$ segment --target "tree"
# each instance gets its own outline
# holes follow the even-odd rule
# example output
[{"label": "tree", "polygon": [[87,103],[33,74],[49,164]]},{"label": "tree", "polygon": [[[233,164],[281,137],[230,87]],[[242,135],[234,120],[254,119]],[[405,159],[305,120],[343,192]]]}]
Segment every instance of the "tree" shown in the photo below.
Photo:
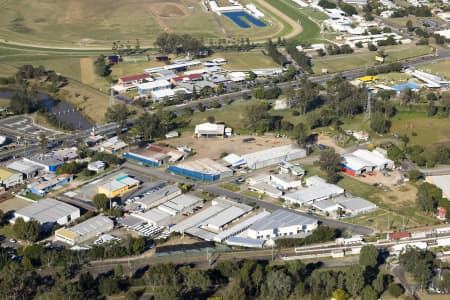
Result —
[{"label": "tree", "polygon": [[145,241],[143,237],[138,237],[133,240],[132,249],[132,250],[134,254],[138,254],[143,252],[145,248]]},{"label": "tree", "polygon": [[94,62],[94,67],[95,73],[99,76],[104,77],[109,75],[110,73],[110,66],[105,63],[105,56],[103,55],[99,55],[97,59]]},{"label": "tree", "polygon": [[371,286],[368,285],[362,290],[361,295],[361,299],[368,300],[377,300],[378,298],[378,296],[376,292]]},{"label": "tree", "polygon": [[358,265],[352,265],[346,272],[346,286],[349,293],[354,297],[355,297],[360,294],[364,287],[365,282],[364,277],[364,270],[362,266]]},{"label": "tree", "polygon": [[28,221],[30,222],[25,222],[22,217],[21,219],[20,217],[16,219],[12,229],[13,229],[14,234],[18,239],[27,240],[32,242],[36,242],[38,240],[41,227],[40,223],[38,221],[34,220]]},{"label": "tree", "polygon": [[332,294],[333,298],[336,300],[347,300],[349,296],[348,295],[343,289],[336,289]]},{"label": "tree", "polygon": [[415,28],[414,27],[412,20],[408,19],[406,23],[406,27],[409,32],[413,32]]},{"label": "tree", "polygon": [[319,161],[316,163],[319,165],[320,169],[326,173],[327,180],[332,183],[336,183],[339,179],[339,177],[338,173],[340,170],[340,166],[342,162],[342,158],[339,154],[335,152],[334,148],[328,148],[320,153]]},{"label": "tree", "polygon": [[104,211],[106,211],[107,210],[109,205],[108,206],[109,201],[107,195],[103,194],[104,193],[99,193],[94,196],[92,200],[97,210]]},{"label": "tree", "polygon": [[378,112],[377,113],[373,113],[370,121],[370,125],[373,130],[378,133],[381,134],[387,133],[389,131],[391,123],[390,122],[382,113]]},{"label": "tree", "polygon": [[212,116],[208,116],[207,119],[207,121],[210,123],[215,123],[215,117],[211,115]]},{"label": "tree", "polygon": [[408,173],[408,177],[412,182],[416,182],[420,179],[422,175],[420,171],[418,170],[410,170]]},{"label": "tree", "polygon": [[129,110],[127,105],[120,103],[121,104],[116,104],[107,108],[107,110],[105,114],[105,118],[107,122],[113,122],[117,123],[120,127],[121,128],[123,128],[125,124],[127,119],[131,114]]},{"label": "tree", "polygon": [[293,138],[296,142],[297,144],[301,146],[305,146],[309,138],[310,134],[309,128],[303,123],[298,123],[298,124],[294,126],[292,134]]},{"label": "tree", "polygon": [[139,138],[141,143],[145,144],[153,140],[157,136],[161,135],[164,133],[160,125],[160,121],[158,116],[156,113],[152,113],[144,112],[136,121],[134,127]]},{"label": "tree", "polygon": [[404,291],[401,285],[397,283],[391,283],[389,286],[388,290],[391,295],[397,298],[401,296],[404,292]]},{"label": "tree", "polygon": [[418,186],[418,189],[416,197],[416,201],[419,208],[428,213],[436,210],[438,204],[442,198],[442,190],[436,186],[427,182],[425,182]]},{"label": "tree", "polygon": [[375,246],[371,245],[366,245],[361,248],[361,250],[359,260],[359,264],[364,266],[369,267],[375,268],[378,264],[379,254],[378,250]]},{"label": "tree", "polygon": [[254,131],[258,130],[263,132],[269,130],[270,122],[270,115],[268,112],[269,108],[267,104],[262,102],[256,102],[250,104],[246,106],[244,113],[244,124],[247,129]]},{"label": "tree", "polygon": [[268,273],[266,280],[265,289],[263,293],[272,299],[284,299],[288,298],[292,290],[293,286],[292,278],[288,275],[282,270],[273,270]]}]

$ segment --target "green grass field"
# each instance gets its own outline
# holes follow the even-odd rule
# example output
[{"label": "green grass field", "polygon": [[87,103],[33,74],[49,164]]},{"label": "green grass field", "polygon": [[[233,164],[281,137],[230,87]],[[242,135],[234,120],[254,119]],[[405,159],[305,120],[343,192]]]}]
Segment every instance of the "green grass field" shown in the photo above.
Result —
[{"label": "green grass field", "polygon": [[[313,71],[317,74],[321,74],[323,69],[327,69],[328,72],[331,73],[371,66],[375,65],[375,58],[376,52],[370,52],[366,52],[346,55],[340,55],[317,57],[313,59]],[[386,62],[391,62],[408,59],[410,58],[423,56],[431,53],[429,46],[396,45],[398,46],[379,47],[383,49],[387,55]]]},{"label": "green grass field", "polygon": [[243,29],[239,27],[226,17],[217,15],[207,11],[199,1],[189,0],[180,1],[172,0],[167,1],[145,0],[138,0],[112,3],[111,0],[67,0],[63,1],[49,0],[39,2],[32,0],[2,0],[0,4],[0,8],[3,13],[0,22],[0,39],[26,44],[76,48],[81,47],[102,47],[109,48],[113,41],[129,41],[133,45],[136,39],[140,39],[142,45],[152,46],[156,36],[163,32],[189,33],[201,38],[222,38],[226,36],[247,37],[254,39],[270,37],[278,33],[284,27],[278,21],[272,20],[271,16],[265,16],[268,26]]},{"label": "green grass field", "polygon": [[450,79],[450,59],[446,59],[448,60],[443,60],[420,66],[417,68],[419,69],[426,72],[430,72],[437,75],[444,77],[448,80]]},{"label": "green grass field", "polygon": [[297,42],[302,43],[311,43],[320,40],[320,30],[319,26],[310,19],[306,13],[309,12],[304,12],[293,2],[289,0],[265,0],[273,6],[278,9],[290,18],[296,21],[298,20],[301,24],[303,28],[303,31],[298,37],[294,38]]},{"label": "green grass field", "polygon": [[392,126],[390,131],[400,134],[407,134],[410,138],[410,144],[417,144],[425,146],[431,146],[439,144],[450,144],[450,121],[445,118],[429,117],[424,113],[417,113],[399,112],[392,120]]}]

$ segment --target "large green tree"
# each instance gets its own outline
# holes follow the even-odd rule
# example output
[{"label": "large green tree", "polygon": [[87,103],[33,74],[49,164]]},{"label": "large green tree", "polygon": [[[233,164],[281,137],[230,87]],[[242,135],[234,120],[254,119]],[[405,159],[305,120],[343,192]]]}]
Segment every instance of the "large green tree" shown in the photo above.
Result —
[{"label": "large green tree", "polygon": [[373,245],[366,245],[361,248],[361,250],[359,260],[359,264],[367,267],[371,267],[373,268],[377,266],[378,265],[379,253],[377,248]]},{"label": "large green tree", "polygon": [[419,185],[416,197],[416,202],[419,208],[428,213],[435,211],[439,202],[442,198],[442,190],[436,186],[430,183],[426,182],[420,185]]},{"label": "large green tree", "polygon": [[339,154],[335,152],[334,148],[328,148],[320,153],[320,155],[319,159],[317,163],[321,170],[325,172],[327,180],[332,183],[336,183],[339,179],[340,164],[342,163],[342,159],[340,155]]}]

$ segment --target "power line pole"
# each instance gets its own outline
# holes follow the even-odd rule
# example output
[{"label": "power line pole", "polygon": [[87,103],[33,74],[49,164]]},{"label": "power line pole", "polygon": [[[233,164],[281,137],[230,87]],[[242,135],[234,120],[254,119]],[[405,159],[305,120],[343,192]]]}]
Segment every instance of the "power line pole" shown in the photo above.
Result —
[{"label": "power line pole", "polygon": [[364,121],[370,121],[371,119],[372,112],[371,101],[371,95],[369,92],[368,94],[366,108],[366,114],[364,119],[366,120]]}]

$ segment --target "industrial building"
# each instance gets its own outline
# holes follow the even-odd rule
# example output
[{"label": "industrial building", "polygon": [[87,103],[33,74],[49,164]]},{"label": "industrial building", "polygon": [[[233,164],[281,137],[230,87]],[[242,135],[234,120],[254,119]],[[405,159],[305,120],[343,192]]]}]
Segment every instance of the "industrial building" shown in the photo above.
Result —
[{"label": "industrial building", "polygon": [[144,95],[152,94],[154,92],[162,90],[171,89],[171,84],[169,81],[165,80],[156,80],[154,81],[142,83],[137,86],[139,94]]},{"label": "industrial building", "polygon": [[121,140],[116,136],[113,137],[108,139],[102,142],[98,145],[98,150],[102,152],[105,152],[110,154],[114,154],[128,147],[128,144]]},{"label": "industrial building", "polygon": [[28,185],[28,190],[32,193],[40,196],[44,196],[47,193],[56,188],[66,184],[73,180],[73,174],[63,174],[59,175],[51,174],[48,174],[36,179],[29,184]]},{"label": "industrial building", "polygon": [[179,175],[184,176],[203,181],[207,181],[211,182],[223,178],[229,177],[233,175],[233,171],[223,165],[208,158],[204,158],[193,161],[185,162],[180,163],[176,165],[172,165],[167,168],[168,171]]},{"label": "industrial building", "polygon": [[266,182],[259,182],[252,185],[249,185],[248,189],[252,191],[254,191],[261,195],[266,195],[273,198],[280,198],[283,194],[283,192],[270,184]]},{"label": "industrial building", "polygon": [[152,166],[157,167],[171,163],[174,163],[184,158],[185,153],[181,151],[172,148],[159,145],[155,144],[151,144],[146,147],[129,151],[123,154],[124,158],[138,162],[148,166]]},{"label": "industrial building", "polygon": [[204,137],[208,138],[215,137],[224,137],[225,131],[225,126],[226,125],[222,124],[209,123],[204,123],[196,125],[195,128],[194,133],[195,137]]},{"label": "industrial building", "polygon": [[36,220],[42,225],[44,230],[49,230],[55,222],[60,225],[64,225],[69,223],[75,220],[80,217],[80,212],[79,208],[73,206],[63,202],[51,198],[47,198],[38,201],[29,206],[20,209],[15,212],[13,222],[18,218],[22,218],[23,220],[27,222],[31,220]]},{"label": "industrial building", "polygon": [[65,162],[67,161],[71,161],[77,158],[78,158],[78,148],[76,147],[71,147],[69,148],[65,148],[52,151],[51,154],[53,157],[57,159]]},{"label": "industrial building", "polygon": [[7,189],[9,188],[23,183],[23,174],[0,166],[0,189]]},{"label": "industrial building", "polygon": [[347,216],[354,216],[372,211],[377,209],[377,205],[369,201],[359,197],[349,196],[344,196],[342,195],[335,198],[317,201],[312,204],[312,207],[324,213],[330,213],[328,214],[336,213],[340,208],[343,214]]},{"label": "industrial building", "polygon": [[15,161],[5,166],[9,169],[22,173],[26,180],[34,177],[38,175],[41,170],[44,168],[40,166],[28,161],[22,160],[18,160],[20,161]]},{"label": "industrial building", "polygon": [[441,77],[421,71],[413,69],[408,69],[404,72],[414,77],[426,83],[424,84],[429,88],[449,88],[449,81],[448,81]]},{"label": "industrial building", "polygon": [[260,220],[251,225],[247,232],[249,238],[267,240],[282,237],[290,237],[301,234],[307,234],[316,229],[318,225],[317,220],[294,213],[283,209],[279,209],[272,213],[271,215]]},{"label": "industrial building", "polygon": [[251,211],[252,207],[241,203],[237,203],[229,200],[224,197],[219,197],[212,200],[212,206],[205,209],[182,221],[170,229],[170,231],[183,233],[185,232],[207,240],[213,240],[215,234],[208,230],[218,231],[224,228],[228,224]]},{"label": "industrial building", "polygon": [[314,202],[324,200],[344,194],[344,190],[338,186],[328,183],[323,179],[317,176],[306,178],[306,187],[297,188],[299,189],[294,192],[285,194],[282,198],[291,203],[297,203],[300,205],[312,205]]},{"label": "industrial building", "polygon": [[305,149],[299,148],[292,144],[291,145],[287,145],[268,149],[248,154],[242,155],[242,157],[245,161],[248,168],[253,169],[257,169],[280,163],[280,162],[294,160],[306,157],[306,153]]},{"label": "industrial building", "polygon": [[199,208],[203,206],[203,199],[193,195],[187,194],[182,194],[158,206],[158,209],[167,213],[172,216],[183,214],[188,215],[193,213],[195,209]]},{"label": "industrial building", "polygon": [[144,212],[139,212],[133,213],[129,216],[137,218],[148,224],[151,224],[155,226],[159,226],[166,225],[166,222],[172,215],[159,209],[160,208],[154,208]]},{"label": "industrial building", "polygon": [[139,180],[132,178],[127,174],[121,173],[114,178],[106,182],[102,185],[98,187],[98,193],[104,194],[110,198],[121,197],[126,193],[130,191],[134,190],[138,188],[140,184]]},{"label": "industrial building", "polygon": [[103,172],[105,169],[105,163],[102,161],[94,161],[96,162],[92,162],[87,165],[87,169],[94,172],[99,173]]},{"label": "industrial building", "polygon": [[345,154],[342,156],[343,162],[341,165],[341,169],[345,172],[349,174],[354,176],[358,176],[365,172],[379,171],[387,169],[392,169],[394,166],[394,162],[383,155],[380,151],[376,150],[370,151],[362,149],[358,149],[352,153]]},{"label": "industrial building", "polygon": [[450,202],[450,175],[443,175],[439,176],[427,176],[425,180],[435,185],[441,189],[443,194],[443,197],[447,198]]},{"label": "industrial building", "polygon": [[105,233],[111,231],[114,227],[114,222],[109,218],[100,214],[85,221],[70,228],[61,228],[55,231],[55,241],[60,241],[72,245],[82,243],[98,235],[98,234]]},{"label": "industrial building", "polygon": [[301,177],[296,176],[289,174],[273,174],[275,175],[270,175],[270,183],[278,189],[283,190],[288,190],[297,188],[302,186],[302,181]]},{"label": "industrial building", "polygon": [[170,185],[147,192],[143,197],[135,202],[137,204],[143,209],[146,210],[157,206],[178,196],[182,193],[181,189],[175,184],[174,185]]},{"label": "industrial building", "polygon": [[30,158],[23,158],[24,161],[27,162],[31,163],[35,165],[39,166],[48,172],[55,172],[57,168],[64,164],[64,161],[59,159],[55,157],[51,154],[47,154],[45,155],[36,155]]},{"label": "industrial building", "polygon": [[243,232],[248,229],[251,225],[258,221],[267,217],[270,216],[271,213],[267,211],[263,211],[231,227],[219,233],[214,237],[214,241],[222,243],[230,238],[235,236]]}]

